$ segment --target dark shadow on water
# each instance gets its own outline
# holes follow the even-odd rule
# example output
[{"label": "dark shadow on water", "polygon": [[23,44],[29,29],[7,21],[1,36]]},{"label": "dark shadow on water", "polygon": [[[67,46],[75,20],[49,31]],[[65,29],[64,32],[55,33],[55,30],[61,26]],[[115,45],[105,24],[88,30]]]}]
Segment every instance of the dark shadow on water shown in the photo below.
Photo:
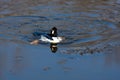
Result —
[{"label": "dark shadow on water", "polygon": [[57,44],[53,43],[51,43],[50,46],[51,51],[54,53],[56,53],[58,49]]}]

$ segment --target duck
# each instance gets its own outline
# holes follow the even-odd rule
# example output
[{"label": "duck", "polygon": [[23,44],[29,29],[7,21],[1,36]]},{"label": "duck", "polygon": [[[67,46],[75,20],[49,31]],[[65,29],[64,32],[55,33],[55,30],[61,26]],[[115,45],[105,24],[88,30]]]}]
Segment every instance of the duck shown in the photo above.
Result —
[{"label": "duck", "polygon": [[58,36],[57,29],[58,28],[54,27],[50,30],[50,33],[44,33],[34,32],[33,35],[34,36],[38,39],[32,41],[30,44],[38,44],[40,41],[49,43],[56,44],[62,42],[63,38],[63,37]]}]

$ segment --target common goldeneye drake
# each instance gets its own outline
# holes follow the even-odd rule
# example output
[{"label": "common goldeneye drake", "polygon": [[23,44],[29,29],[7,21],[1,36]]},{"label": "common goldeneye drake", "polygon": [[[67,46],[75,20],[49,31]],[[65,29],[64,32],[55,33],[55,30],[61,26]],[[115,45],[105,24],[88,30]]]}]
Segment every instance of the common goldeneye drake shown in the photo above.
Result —
[{"label": "common goldeneye drake", "polygon": [[50,34],[43,33],[35,32],[33,33],[33,37],[34,35],[37,39],[31,42],[30,44],[37,44],[41,41],[51,43],[56,43],[56,44],[61,42],[63,39],[63,37],[58,37],[57,34],[58,36],[57,32],[57,28],[55,27],[53,27],[50,32]]}]

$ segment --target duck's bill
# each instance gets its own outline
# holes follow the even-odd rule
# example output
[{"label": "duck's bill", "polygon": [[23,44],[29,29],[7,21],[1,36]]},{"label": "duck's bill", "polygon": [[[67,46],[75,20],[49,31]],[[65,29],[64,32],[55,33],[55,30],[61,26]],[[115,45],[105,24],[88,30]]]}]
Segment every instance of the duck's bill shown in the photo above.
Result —
[{"label": "duck's bill", "polygon": [[31,42],[29,43],[35,45],[39,44],[39,40],[35,40]]}]

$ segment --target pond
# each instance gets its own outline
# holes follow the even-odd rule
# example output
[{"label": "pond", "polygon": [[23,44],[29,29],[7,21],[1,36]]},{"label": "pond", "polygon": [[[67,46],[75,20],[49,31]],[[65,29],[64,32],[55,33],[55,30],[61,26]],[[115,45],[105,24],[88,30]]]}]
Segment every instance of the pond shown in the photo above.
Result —
[{"label": "pond", "polygon": [[[0,80],[58,80],[81,80],[79,79],[86,80],[116,80],[120,79],[120,50],[120,10],[119,12],[120,6],[120,0],[33,0],[19,0],[21,1],[15,0],[0,0]],[[57,50],[55,54],[51,50],[51,46],[49,43],[45,43],[41,42],[40,44],[36,45],[31,45],[30,42],[35,39],[32,34],[34,31],[45,33],[49,33],[52,27],[56,27],[58,30],[58,36],[62,36],[66,39],[58,45],[57,43]]]}]

